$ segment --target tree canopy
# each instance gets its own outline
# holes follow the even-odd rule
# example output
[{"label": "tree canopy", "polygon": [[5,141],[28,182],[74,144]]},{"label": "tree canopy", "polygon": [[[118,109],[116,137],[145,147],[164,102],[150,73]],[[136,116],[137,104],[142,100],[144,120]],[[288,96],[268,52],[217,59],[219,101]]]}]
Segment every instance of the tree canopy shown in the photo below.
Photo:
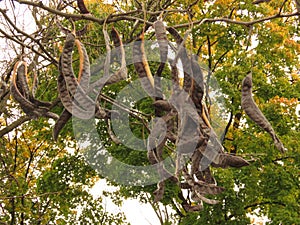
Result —
[{"label": "tree canopy", "polygon": [[[35,1],[5,0],[0,2],[0,44],[2,52],[0,59],[0,180],[0,224],[69,224],[77,222],[84,224],[127,224],[126,215],[121,212],[115,214],[107,211],[104,198],[109,196],[118,207],[129,197],[151,205],[162,224],[249,224],[254,216],[266,216],[269,224],[300,224],[300,122],[299,102],[300,96],[300,26],[300,0],[243,1],[225,0],[161,1],[143,0],[139,1],[61,0]],[[105,192],[97,199],[90,192],[91,187],[101,179],[106,179],[109,185],[117,187],[110,192]],[[245,76],[252,73],[250,87]]]}]

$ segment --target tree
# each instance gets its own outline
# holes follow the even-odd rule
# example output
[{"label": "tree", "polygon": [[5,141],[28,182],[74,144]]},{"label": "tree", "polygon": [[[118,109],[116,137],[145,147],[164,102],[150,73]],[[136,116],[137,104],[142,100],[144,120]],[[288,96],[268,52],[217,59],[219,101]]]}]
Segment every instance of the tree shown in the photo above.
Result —
[{"label": "tree", "polygon": [[[249,214],[267,215],[271,224],[299,224],[299,121],[294,111],[299,103],[299,54],[300,50],[297,1],[272,1],[255,4],[250,1],[154,1],[133,1],[106,3],[98,1],[53,1],[45,2],[20,0],[0,2],[2,19],[1,40],[11,49],[1,63],[1,87],[0,98],[1,122],[0,133],[1,139],[2,185],[1,189],[3,216],[1,222],[13,224],[24,223],[70,223],[79,220],[85,223],[121,223],[125,219],[121,213],[114,218],[101,210],[105,207],[99,201],[95,201],[85,188],[90,187],[99,177],[109,174],[110,184],[120,187],[115,195],[116,200],[132,197],[151,204],[159,217],[162,224],[204,224],[249,224]],[[204,204],[200,212],[201,204],[191,200],[190,193],[181,190],[185,184],[190,192],[195,192],[193,177],[188,176],[190,167],[175,172],[171,161],[167,181],[145,185],[137,185],[149,177],[159,181],[145,170],[144,178],[134,172],[127,173],[126,165],[149,167],[151,160],[169,159],[175,151],[178,137],[188,141],[194,136],[194,110],[188,108],[186,117],[166,113],[171,106],[164,101],[158,87],[155,98],[148,97],[152,85],[159,87],[157,78],[151,83],[147,63],[152,74],[161,74],[161,89],[166,97],[173,96],[172,81],[178,82],[180,89],[192,94],[191,99],[196,108],[195,113],[203,119],[204,101],[208,108],[207,121],[203,121],[200,128],[212,126],[217,133],[221,133],[221,143],[225,150],[224,157],[236,159],[241,166],[245,164],[241,157],[249,161],[251,165],[241,168],[212,168],[202,173],[203,182],[198,198],[207,192],[212,201],[202,198],[203,201],[212,202],[219,200],[218,204]],[[88,58],[92,66],[92,82],[99,78],[99,73],[116,73],[114,79],[101,90],[96,124],[95,135],[91,135],[90,141],[100,140],[109,155],[96,156],[101,153],[98,146],[90,145],[87,152],[78,150],[85,140],[80,138],[93,124],[83,123],[75,118],[71,121],[62,93],[63,87],[57,91],[60,69],[69,58],[62,55],[70,54],[66,50],[66,35],[70,40],[76,36],[68,35],[75,27],[78,39],[71,63],[75,71],[79,71],[78,80],[83,88]],[[245,114],[241,107],[241,95],[242,81],[249,70],[252,70],[254,100],[271,124],[288,151],[283,155],[276,149],[270,137]],[[161,60],[164,54],[165,40],[172,44],[186,74],[191,71],[199,73],[198,60],[205,75],[206,94],[213,93],[214,99],[205,98],[204,90],[196,76],[192,79],[185,75],[183,83],[176,81],[176,69],[172,61]],[[167,125],[179,128],[174,130],[175,138],[171,132],[163,146],[153,144],[158,153],[149,156],[149,152],[134,150],[133,146],[143,147],[141,139],[158,140],[153,133],[162,134],[160,121],[151,121],[154,117],[164,118]],[[127,65],[127,78],[122,80],[116,75],[122,75],[122,43],[125,56],[129,57],[135,48],[133,58],[146,58],[141,65],[138,59],[131,65]],[[34,25],[31,32],[23,27],[16,11],[11,10],[14,6],[28,11]],[[23,76],[27,76],[28,89],[22,85],[21,67],[13,69],[19,59],[27,62],[28,73],[23,72]],[[57,115],[64,115],[60,120],[62,125],[56,125],[61,132],[57,142],[53,141],[51,134]],[[20,91],[22,100],[18,102],[13,92],[13,74],[15,74],[15,87]],[[80,105],[89,102],[89,98],[75,98],[76,88],[69,91]],[[156,38],[152,29],[153,24],[161,41],[158,48],[152,50]],[[125,120],[121,120],[123,111],[129,114],[129,131]],[[142,90],[135,81],[139,77],[145,77]],[[165,35],[158,21],[160,17],[166,24]],[[126,184],[117,182],[126,178],[132,177],[132,181]],[[75,147],[76,151],[71,154],[65,149],[69,146]],[[175,175],[184,183],[182,187],[177,184]],[[124,164],[118,164],[114,161],[110,164],[111,156]],[[83,208],[80,217],[76,211],[79,207]],[[161,176],[165,169],[157,166]],[[187,50],[179,52],[184,43]],[[183,142],[183,149],[191,143]],[[161,210],[170,211],[162,216]],[[110,57],[104,55],[112,49]],[[112,42],[108,41],[110,29]],[[219,186],[212,184],[215,178]],[[190,131],[188,138],[183,135]],[[38,86],[34,81],[38,76]]]}]

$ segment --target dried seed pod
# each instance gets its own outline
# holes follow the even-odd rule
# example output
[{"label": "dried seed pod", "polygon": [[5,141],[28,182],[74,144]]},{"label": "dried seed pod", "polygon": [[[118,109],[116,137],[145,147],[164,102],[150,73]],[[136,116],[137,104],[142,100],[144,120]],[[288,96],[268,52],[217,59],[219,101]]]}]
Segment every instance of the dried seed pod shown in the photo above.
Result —
[{"label": "dried seed pod", "polygon": [[184,73],[184,83],[183,87],[185,91],[189,93],[193,88],[192,69],[191,61],[185,48],[184,41],[185,39],[181,37],[177,30],[172,27],[169,27],[167,30],[174,38],[177,44],[178,49],[177,54],[173,63],[173,65],[176,65],[177,61],[176,58],[179,58],[182,62]]},{"label": "dried seed pod", "polygon": [[153,192],[154,196],[154,202],[158,202],[161,201],[161,200],[163,197],[165,189],[165,182],[163,181],[161,181],[157,183],[157,189]]},{"label": "dried seed pod", "polygon": [[[94,102],[87,94],[82,88],[74,75],[72,64],[72,54],[75,41],[75,35],[71,33],[70,32],[67,36],[66,40],[61,57],[60,62],[60,70],[64,80],[65,80],[66,86],[67,89],[71,96],[75,97],[75,99],[78,105],[84,109],[85,109],[86,113],[87,114],[91,114],[91,113],[94,108],[95,104]],[[87,69],[89,72],[89,60],[87,54],[84,57],[84,64],[88,67]],[[78,45],[82,47],[83,53],[87,53],[84,49],[83,45]],[[73,112],[73,114],[75,113],[77,112]],[[90,117],[93,115],[89,115]]]},{"label": "dried seed pod", "polygon": [[[122,80],[127,78],[127,70],[125,56],[125,52],[123,44],[119,34],[115,28],[112,28],[111,33],[112,39],[115,47],[110,54],[114,55],[121,56],[120,62],[119,63],[121,64],[120,69],[113,74],[106,77],[105,76],[101,78],[97,81],[92,84],[91,85],[91,89],[95,89],[97,90],[105,85],[108,85],[116,83]],[[103,68],[107,65],[107,62],[105,62]],[[107,39],[108,35],[106,35]]]},{"label": "dried seed pod", "polygon": [[[30,95],[30,89],[28,84],[27,73],[27,63],[25,62],[17,62],[15,66],[16,66],[16,70],[20,69],[19,73],[18,75],[18,71],[16,73],[15,82],[18,89],[24,98],[29,99]],[[20,65],[21,63],[21,67]]]},{"label": "dried seed pod", "polygon": [[53,138],[56,142],[58,138],[58,136],[59,134],[62,129],[66,124],[68,121],[72,116],[72,115],[69,111],[68,112],[65,108],[62,113],[58,119],[55,123],[52,133]]},{"label": "dried seed pod", "polygon": [[77,47],[79,54],[80,59],[80,63],[78,77],[77,79],[82,89],[86,91],[88,90],[90,81],[90,64],[88,59],[88,55],[83,45],[79,40],[75,40],[75,43]]},{"label": "dried seed pod", "polygon": [[253,121],[263,129],[269,133],[272,138],[277,149],[281,151],[282,153],[286,151],[286,149],[283,144],[277,136],[273,128],[269,122],[260,110],[253,99],[252,94],[252,73],[250,73],[243,79],[242,84],[242,94],[241,103],[242,107],[251,120]]},{"label": "dried seed pod", "polygon": [[117,75],[116,76],[120,77],[122,79],[126,79],[127,77],[127,71],[126,62],[125,51],[122,40],[119,34],[115,28],[113,27],[111,31],[112,38],[115,48],[118,48],[119,51],[118,52],[120,51],[121,59],[121,67],[117,73],[116,73]]},{"label": "dried seed pod", "polygon": [[89,119],[91,117],[86,111],[86,110],[80,107],[74,102],[73,103],[73,99],[69,92],[67,88],[66,82],[63,76],[61,71],[62,67],[61,62],[61,58],[59,61],[59,67],[60,73],[57,79],[57,85],[59,96],[64,107],[72,114],[78,117],[79,118],[85,119]]},{"label": "dried seed pod", "polygon": [[157,20],[153,25],[158,43],[160,52],[160,65],[156,73],[157,76],[160,77],[167,61],[168,51],[168,43],[166,31],[164,24],[161,20]]},{"label": "dried seed pod", "polygon": [[160,58],[161,62],[165,63],[167,61],[168,49],[168,42],[167,38],[166,29],[163,22],[161,20],[157,20],[159,21],[154,22],[153,26],[155,31],[156,36],[160,50]]},{"label": "dried seed pod", "polygon": [[124,44],[122,42],[120,36],[117,30],[113,27],[112,26],[111,34],[112,40],[114,44],[115,48],[117,48],[121,46],[122,45]]},{"label": "dried seed pod", "polygon": [[154,92],[154,79],[150,70],[150,68],[148,62],[146,58],[144,46],[144,37],[142,34],[134,43],[133,50],[133,54],[134,66],[136,70],[136,71],[141,79],[142,85],[147,93],[151,96],[153,96]]},{"label": "dried seed pod", "polygon": [[[194,192],[196,197],[199,202],[201,201],[205,202],[209,204],[215,204],[219,203],[219,201],[211,199],[209,199],[203,196],[202,193],[209,192],[213,192],[211,188],[208,188],[203,186],[201,187],[188,172],[186,168],[183,168],[182,172],[185,179],[189,186],[190,184],[191,188],[191,191]],[[216,189],[220,190],[215,192],[223,191],[221,187],[219,187],[214,190],[218,190]]]},{"label": "dried seed pod", "polygon": [[[155,100],[159,100],[163,99],[163,96],[161,86],[161,78],[165,65],[167,61],[168,51],[168,44],[166,30],[164,24],[161,20],[157,20],[153,25],[158,43],[159,47],[160,55],[160,64],[156,72],[155,81],[154,80],[155,92]],[[163,112],[159,107],[155,107],[155,116],[159,116],[163,115]]]},{"label": "dried seed pod", "polygon": [[[226,168],[230,166],[231,167],[239,168],[244,166],[248,166],[249,164],[249,162],[248,162],[242,158],[241,157],[228,154],[218,154],[218,155],[214,161],[213,163],[212,161],[212,166],[217,167]],[[217,161],[217,163],[214,162]]]},{"label": "dried seed pod", "polygon": [[153,123],[153,128],[152,128],[147,140],[147,151],[148,149],[147,155],[148,159],[151,164],[156,166],[158,172],[162,180],[157,184],[157,189],[153,193],[155,197],[154,202],[157,202],[161,200],[163,196],[164,192],[165,185],[164,181],[168,176],[173,182],[177,183],[178,180],[170,173],[165,169],[163,163],[162,164],[163,158],[163,151],[167,140],[167,136],[161,136],[167,133],[165,133],[167,126],[166,128],[167,121],[172,118],[168,115],[168,114],[164,116],[154,124]]},{"label": "dried seed pod", "polygon": [[[88,57],[85,49],[80,42],[76,40],[75,43],[77,46],[79,52],[80,60],[80,65],[79,69],[78,78],[79,83],[84,90],[87,90],[89,85],[90,73],[89,64],[87,60],[84,58]],[[72,114],[66,109],[65,108],[56,122],[53,129],[53,139],[56,141],[60,132],[65,125],[72,116]],[[60,81],[63,77],[61,75],[59,79]],[[69,100],[72,98],[68,95],[69,96]],[[63,97],[65,100],[66,98],[67,97]],[[62,95],[61,97],[60,95],[61,99],[62,99]]]},{"label": "dried seed pod", "polygon": [[[22,109],[27,115],[33,119],[35,119],[42,116],[50,118],[57,119],[58,117],[56,114],[49,111],[49,108],[45,107],[35,104],[35,103],[40,102],[42,101],[35,100],[35,102],[31,102],[29,98],[30,92],[29,94],[29,89],[27,81],[27,79],[23,79],[26,77],[27,69],[27,64],[24,62],[17,62],[14,67],[11,83],[10,90],[13,97],[20,105]],[[22,90],[22,93],[19,89],[19,86]],[[19,80],[19,84],[17,84],[17,80]],[[21,85],[26,85],[22,88]],[[24,97],[25,92],[27,92],[25,96]]]},{"label": "dried seed pod", "polygon": [[89,14],[90,13],[87,9],[84,3],[84,0],[77,0],[77,4],[81,14]]}]

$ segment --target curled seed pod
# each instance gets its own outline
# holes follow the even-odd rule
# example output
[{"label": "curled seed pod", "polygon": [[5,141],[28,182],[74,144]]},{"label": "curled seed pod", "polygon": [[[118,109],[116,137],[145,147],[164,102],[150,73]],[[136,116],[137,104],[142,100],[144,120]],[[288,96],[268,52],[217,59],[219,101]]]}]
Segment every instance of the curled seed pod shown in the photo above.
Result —
[{"label": "curled seed pod", "polygon": [[[133,50],[133,54],[134,66],[139,76],[139,77],[143,79],[141,81],[144,88],[146,92],[147,92],[151,95],[153,95],[154,87],[154,79],[150,70],[150,68],[148,62],[146,58],[144,46],[144,38],[142,34],[134,43]],[[142,78],[148,78],[146,80]]]},{"label": "curled seed pod", "polygon": [[[156,76],[160,77],[167,61],[168,51],[168,43],[166,31],[165,27],[162,21],[161,20],[157,20],[153,25],[158,43],[160,52],[160,64],[158,69],[156,73]],[[156,89],[158,88],[157,86],[159,86],[159,90],[157,90],[156,90],[156,94],[157,92],[161,92],[160,87],[160,80],[158,77],[158,81],[156,85]]]},{"label": "curled seed pod", "polygon": [[[24,94],[29,94],[29,91],[28,93],[24,93],[24,89],[23,92],[23,94],[22,93],[19,88],[21,88],[22,83],[21,82],[17,83],[18,77],[25,77],[26,69],[26,63],[24,62],[17,62],[14,67],[10,88],[11,94],[14,99],[19,103],[23,111],[32,118],[36,118],[39,116],[34,113],[35,105],[32,103],[26,98],[22,95]],[[46,108],[45,111],[46,113]]]},{"label": "curled seed pod", "polygon": [[160,201],[163,197],[164,192],[165,188],[165,183],[163,179],[169,176],[171,180],[176,183],[179,181],[165,169],[163,163],[162,164],[163,158],[163,151],[167,140],[166,136],[162,136],[161,134],[164,134],[164,130],[167,128],[164,125],[168,119],[168,115],[164,115],[161,120],[156,121],[156,122],[153,126],[147,140],[147,150],[148,150],[147,154],[149,162],[153,165],[155,165],[158,172],[162,180],[157,184],[157,188],[153,193],[155,197],[153,202],[157,202]]},{"label": "curled seed pod", "polygon": [[[85,48],[83,48],[81,43],[80,42],[76,40],[75,43],[77,46],[79,52],[80,60],[80,65],[78,77],[78,80],[82,88],[86,90],[88,89],[89,81],[90,76],[89,65],[84,58],[88,57]],[[52,136],[53,134],[53,139],[56,141],[60,132],[72,116],[72,114],[66,109],[64,109],[54,126]],[[65,99],[67,97],[62,97],[62,95],[60,95],[61,99]],[[68,94],[68,100],[72,99],[71,98]],[[61,75],[59,79],[63,78]],[[65,100],[61,101],[65,103]]]},{"label": "curled seed pod", "polygon": [[160,58],[161,62],[165,63],[167,61],[168,49],[168,44],[166,30],[164,25],[162,21],[161,20],[157,20],[159,21],[154,22],[153,26],[155,31],[156,36],[160,50]]},{"label": "curled seed pod", "polygon": [[[37,105],[24,96],[22,94],[19,89],[17,84],[17,80],[20,80],[21,77],[25,78],[26,76],[27,68],[27,64],[24,62],[17,62],[14,67],[11,83],[10,90],[13,97],[20,105],[23,111],[30,117],[34,119],[35,119],[42,116],[51,118],[56,119],[59,117],[56,114],[49,111],[49,108],[44,107]],[[23,84],[28,87],[23,88],[23,94],[27,88],[29,89],[28,85],[27,80],[24,79],[23,81],[19,83],[19,87],[22,82],[26,82]]]},{"label": "curled seed pod", "polygon": [[165,182],[163,181],[161,181],[157,183],[157,189],[153,192],[154,196],[154,202],[158,202],[161,201],[161,200],[163,197],[165,189]]},{"label": "curled seed pod", "polygon": [[73,102],[73,99],[69,92],[67,88],[66,82],[63,76],[61,71],[62,67],[61,63],[61,59],[60,57],[59,63],[59,67],[60,73],[57,79],[57,85],[59,96],[63,105],[70,113],[79,118],[85,119],[89,119],[91,117],[86,111],[86,110],[77,105],[76,102]]},{"label": "curled seed pod", "polygon": [[115,75],[121,78],[119,79],[123,79],[127,78],[127,71],[125,55],[125,50],[123,44],[122,39],[121,39],[119,34],[115,28],[112,28],[111,32],[112,38],[115,48],[118,48],[120,50],[121,60],[121,67],[117,73],[116,74],[118,75]]},{"label": "curled seed pod", "polygon": [[77,4],[80,11],[80,13],[84,14],[88,14],[89,12],[86,7],[84,3],[84,0],[77,0]]},{"label": "curled seed pod", "polygon": [[[83,108],[84,109],[91,109],[91,107],[95,105],[94,101],[89,97],[79,84],[75,76],[74,75],[72,64],[72,54],[75,41],[75,35],[71,33],[69,35],[68,33],[66,40],[61,57],[60,61],[61,61],[59,65],[61,66],[60,70],[63,77],[65,81],[67,89],[74,98],[76,94],[76,100],[79,106]],[[84,60],[89,70],[89,60],[87,56],[83,56]],[[80,46],[84,49],[82,44],[78,46]]]},{"label": "curled seed pod", "polygon": [[207,203],[210,204],[215,204],[219,203],[219,201],[211,199],[209,199],[203,196],[201,193],[205,193],[204,190],[209,193],[208,188],[202,187],[200,187],[200,185],[196,183],[194,179],[188,172],[186,168],[183,168],[182,172],[185,179],[189,186],[190,184],[191,188],[191,191],[195,193],[196,196],[198,201],[202,201]]},{"label": "curled seed pod", "polygon": [[[113,58],[115,55],[118,59],[120,64],[121,64],[120,69],[113,74],[108,76],[108,80],[105,76],[101,78],[92,84],[91,85],[91,89],[95,89],[97,90],[105,85],[108,85],[116,83],[122,80],[127,78],[127,70],[125,56],[125,52],[123,44],[119,34],[115,28],[112,28],[111,33],[112,38],[115,48],[113,49],[111,53]],[[95,69],[97,70],[92,73],[96,73],[96,71],[100,71],[102,68],[97,68]],[[103,67],[104,68],[107,63],[105,62]],[[105,34],[106,38],[109,36]],[[119,59],[119,56],[121,56],[121,59]]]},{"label": "curled seed pod", "polygon": [[[15,82],[18,89],[24,98],[29,99],[30,95],[30,89],[28,84],[27,71],[27,63],[22,61],[23,62],[19,61],[21,62],[17,62],[15,66],[16,66],[16,70],[20,69],[19,74],[18,71],[16,73]],[[19,66],[22,65],[22,67]]]},{"label": "curled seed pod", "polygon": [[62,129],[66,124],[68,121],[72,116],[72,115],[69,111],[68,112],[65,108],[62,113],[58,119],[55,123],[52,133],[53,138],[56,142],[58,138],[58,136],[59,134]]},{"label": "curled seed pod", "polygon": [[181,37],[177,30],[172,27],[169,27],[167,30],[174,38],[177,44],[178,49],[177,54],[174,61],[173,64],[174,66],[177,62],[177,60],[176,58],[179,58],[182,62],[184,73],[184,83],[183,87],[186,92],[190,92],[193,88],[193,82],[192,75],[193,75],[192,71],[192,67],[190,57],[189,57],[184,45],[184,41],[185,39]]},{"label": "curled seed pod", "polygon": [[113,27],[111,31],[111,34],[112,40],[114,44],[114,45],[116,48],[122,45],[123,45],[119,34],[117,30]]},{"label": "curled seed pod", "polygon": [[281,151],[282,153],[286,151],[286,149],[280,140],[277,136],[273,128],[269,122],[260,110],[254,101],[252,95],[252,73],[250,73],[243,79],[242,84],[242,94],[241,103],[242,107],[251,120],[253,121],[263,129],[267,132],[269,133],[272,138],[277,149]]},{"label": "curled seed pod", "polygon": [[87,91],[89,87],[90,77],[90,66],[87,52],[83,45],[79,40],[75,40],[75,43],[77,47],[79,54],[80,59],[80,63],[78,77],[77,79],[80,85],[83,90]]}]

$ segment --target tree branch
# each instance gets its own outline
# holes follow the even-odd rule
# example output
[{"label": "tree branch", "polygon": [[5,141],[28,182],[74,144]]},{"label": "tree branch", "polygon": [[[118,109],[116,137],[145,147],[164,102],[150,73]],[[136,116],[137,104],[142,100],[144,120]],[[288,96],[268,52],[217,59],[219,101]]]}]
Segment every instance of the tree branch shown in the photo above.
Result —
[{"label": "tree branch", "polygon": [[285,207],[287,205],[283,203],[278,201],[264,201],[266,202],[262,202],[254,203],[244,207],[245,210],[249,208],[256,207],[258,206],[271,204],[280,205]]},{"label": "tree branch", "polygon": [[17,121],[15,121],[1,130],[0,131],[0,137],[1,137],[6,134],[10,132],[11,131],[25,122],[30,120],[31,119],[27,116],[22,116],[24,117],[20,117]]},{"label": "tree branch", "polygon": [[214,22],[224,22],[232,24],[242,25],[245,26],[249,26],[266,21],[278,18],[285,18],[289,17],[298,16],[300,15],[300,12],[294,12],[296,13],[286,14],[281,14],[279,13],[275,15],[266,17],[251,21],[239,21],[227,18],[206,18],[201,20],[193,21],[195,22],[181,24],[173,26],[175,28],[180,28],[189,27],[191,24],[192,23],[192,25],[199,25],[203,23]]},{"label": "tree branch", "polygon": [[31,36],[25,32],[24,32],[17,27],[10,19],[6,14],[5,10],[0,9],[1,14],[3,15],[6,20],[14,29],[15,30],[19,33],[30,39],[39,46],[42,51],[49,57],[54,64],[58,64],[57,60],[50,55],[49,53],[40,42],[36,40]]},{"label": "tree branch", "polygon": [[[192,25],[199,25],[205,23],[223,22],[240,25],[247,26],[254,25],[254,24],[270,20],[278,18],[284,18],[288,17],[299,16],[300,12],[297,12],[289,14],[281,14],[283,8],[281,7],[279,11],[276,15],[266,17],[251,21],[239,21],[227,18],[228,17],[214,18],[207,18],[199,20],[193,22],[185,23],[173,26],[175,28],[182,28],[189,27]],[[52,8],[44,5],[42,1],[38,2],[33,2],[21,0],[15,0],[21,4],[31,5],[32,6],[41,8],[51,13],[67,18],[71,18],[77,20],[81,19],[96,22],[103,26],[105,19],[100,19],[88,14],[75,14],[65,13],[61,11]],[[143,21],[145,19],[132,16],[128,16],[128,14],[121,13],[120,15],[116,14],[112,14],[108,20],[107,18],[106,24],[111,23],[123,20],[134,21],[139,21],[151,26],[154,24],[148,21]],[[156,12],[152,12],[153,15],[159,14],[164,11],[158,11]],[[285,1],[282,6],[284,5],[286,1]]]}]

